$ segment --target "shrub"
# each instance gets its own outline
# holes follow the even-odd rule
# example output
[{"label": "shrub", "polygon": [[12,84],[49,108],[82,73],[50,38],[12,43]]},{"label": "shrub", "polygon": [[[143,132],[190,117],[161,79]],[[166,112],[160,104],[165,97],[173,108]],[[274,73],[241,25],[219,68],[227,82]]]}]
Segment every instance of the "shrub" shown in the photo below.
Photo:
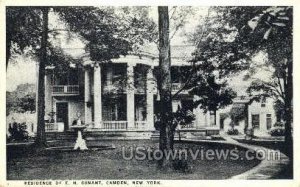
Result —
[{"label": "shrub", "polygon": [[8,141],[21,141],[28,140],[29,136],[28,135],[26,123],[19,123],[14,122],[14,123],[10,124],[12,123],[9,124],[9,128],[8,130],[10,134],[9,139],[8,137]]},{"label": "shrub", "polygon": [[238,129],[229,129],[227,132],[228,135],[238,135],[239,133]]},{"label": "shrub", "polygon": [[269,133],[270,133],[271,136],[284,136],[285,132],[286,131],[282,128],[273,128],[275,129],[271,129]]},{"label": "shrub", "polygon": [[284,124],[281,122],[277,122],[272,126],[277,127],[284,127]]}]

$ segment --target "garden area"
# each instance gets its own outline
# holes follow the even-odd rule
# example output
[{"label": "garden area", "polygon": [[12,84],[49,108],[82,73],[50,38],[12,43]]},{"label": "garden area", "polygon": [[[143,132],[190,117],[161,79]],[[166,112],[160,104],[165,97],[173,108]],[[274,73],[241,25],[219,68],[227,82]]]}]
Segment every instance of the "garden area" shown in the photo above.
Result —
[{"label": "garden area", "polygon": [[[226,179],[238,174],[245,172],[261,162],[258,160],[247,160],[242,158],[246,150],[238,150],[241,156],[239,160],[223,159],[218,160],[192,159],[189,154],[187,161],[178,162],[174,170],[162,170],[158,169],[156,160],[144,159],[146,160],[135,160],[137,159],[127,160],[122,157],[122,147],[126,148],[125,155],[130,155],[130,146],[140,146],[153,149],[158,148],[158,142],[149,140],[104,140],[100,142],[88,142],[88,146],[103,145],[114,145],[116,149],[104,150],[70,151],[47,150],[37,151],[31,145],[7,146],[7,179],[11,180],[54,179],[52,180],[83,179],[192,179],[196,180],[207,179]],[[227,147],[223,145],[200,143],[181,143],[177,142],[174,149],[190,149],[194,150],[198,149],[204,151],[208,149],[218,150],[223,149],[238,149],[233,146]],[[56,142],[49,146],[61,146],[63,142]],[[64,142],[63,145],[73,146],[73,143]]]}]

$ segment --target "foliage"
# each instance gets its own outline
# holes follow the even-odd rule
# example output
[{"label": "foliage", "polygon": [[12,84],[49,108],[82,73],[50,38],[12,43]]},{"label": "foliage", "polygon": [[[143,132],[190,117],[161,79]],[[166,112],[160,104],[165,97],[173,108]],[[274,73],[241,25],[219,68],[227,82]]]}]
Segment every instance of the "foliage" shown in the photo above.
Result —
[{"label": "foliage", "polygon": [[67,74],[72,66],[76,68],[81,67],[82,67],[82,59],[77,59],[65,53],[62,48],[56,47],[55,48],[52,44],[48,44],[47,57],[47,65],[52,66],[53,68],[53,72],[58,78],[67,76]]},{"label": "foliage", "polygon": [[246,106],[243,104],[233,104],[232,108],[231,109],[229,114],[231,119],[234,124],[236,124],[240,121],[246,118],[244,117],[247,115],[246,110]]},{"label": "foliage", "polygon": [[228,129],[228,131],[226,133],[229,135],[238,135],[239,133],[238,129]]},{"label": "foliage", "polygon": [[284,128],[280,127],[276,127],[278,128],[272,128],[269,132],[271,136],[284,136],[285,132]]},{"label": "foliage", "polygon": [[284,124],[281,122],[277,122],[272,126],[277,127],[284,127]]},{"label": "foliage", "polygon": [[19,123],[13,122],[15,123],[10,124],[12,123],[9,124],[9,128],[8,130],[10,134],[9,138],[8,136],[8,141],[21,141],[28,140],[29,136],[28,137],[28,133],[26,129],[27,127],[25,123]]},{"label": "foliage", "polygon": [[194,52],[192,61],[193,65],[193,75],[189,84],[185,87],[190,90],[190,93],[199,96],[199,98],[195,103],[195,107],[198,106],[206,111],[216,111],[232,103],[232,99],[236,97],[237,94],[229,87],[227,82],[226,77],[247,67],[248,65],[245,60],[238,60],[240,53],[234,46],[231,39],[236,33],[236,29],[228,26],[228,23],[223,19],[223,15],[215,8],[213,7],[208,9],[208,14],[204,23],[198,26],[195,33],[190,35],[190,41],[194,41],[196,45],[196,51]]},{"label": "foliage", "polygon": [[178,124],[183,126],[186,125],[190,124],[195,120],[195,116],[192,111],[192,105],[190,108],[186,108],[178,106],[178,107],[177,111],[173,113],[174,122],[177,126]]},{"label": "foliage", "polygon": [[210,76],[204,77],[200,75],[197,75],[199,76],[195,78],[192,83],[194,85],[190,91],[191,94],[199,96],[199,99],[194,102],[194,104],[196,107],[198,106],[206,111],[217,111],[217,110],[226,106],[232,103],[232,99],[236,97],[236,93],[232,89],[227,87],[227,83],[225,82],[217,82],[214,76]]},{"label": "foliage", "polygon": [[15,54],[20,54],[26,52],[29,54],[35,54],[36,50],[40,47],[41,23],[41,19],[40,12],[39,8],[29,7],[6,7],[6,44],[7,48],[6,53],[7,54],[6,59],[6,66],[8,66],[8,62],[11,56]]},{"label": "foliage", "polygon": [[273,108],[274,108],[276,115],[277,121],[280,121],[284,119],[285,109],[284,103],[278,99],[279,100],[275,100]]},{"label": "foliage", "polygon": [[147,7],[122,7],[118,8],[104,7],[55,7],[54,9],[67,24],[71,31],[78,33],[87,41],[86,45],[86,49],[90,54],[92,61],[108,61],[113,58],[117,58],[121,55],[126,55],[131,51],[136,50],[147,41],[152,42],[155,37],[154,33],[156,26],[153,21],[149,19]]},{"label": "foliage", "polygon": [[[282,83],[288,84],[288,73],[292,67],[291,65],[292,49],[292,14],[293,10],[292,7],[231,7],[227,10],[224,10],[225,20],[227,20],[228,24],[237,29],[237,34],[232,42],[234,44],[239,43],[244,51],[238,51],[241,53],[249,54],[249,58],[259,52],[266,52],[268,60],[263,64],[257,65],[252,62],[248,69],[247,77],[249,78],[255,73],[263,68],[273,72],[273,75],[269,81],[257,79],[254,80],[248,90],[249,93],[253,96],[274,97],[275,99],[279,99],[284,102],[284,92],[288,91],[286,86]],[[240,17],[241,19],[236,20],[235,17]],[[239,57],[236,59],[244,59]]]},{"label": "foliage", "polygon": [[[284,116],[286,132],[285,139],[289,153],[292,153],[292,136],[291,131],[292,115],[293,85],[293,62],[292,57],[293,53],[292,49],[293,31],[293,7],[241,7],[213,7],[215,18],[212,22],[214,26],[207,36],[202,39],[209,42],[207,43],[200,41],[195,54],[194,62],[211,61],[212,64],[215,59],[218,68],[223,69],[218,73],[224,77],[233,73],[241,71],[247,71],[247,78],[249,78],[255,73],[262,70],[262,68],[273,71],[273,75],[269,81],[261,80],[254,80],[248,90],[249,94],[255,99],[262,97],[272,97],[276,100],[280,100],[284,105]],[[257,54],[262,52],[267,54],[268,60],[262,65],[256,65],[252,62],[252,58]],[[210,65],[206,66],[209,70]]]}]

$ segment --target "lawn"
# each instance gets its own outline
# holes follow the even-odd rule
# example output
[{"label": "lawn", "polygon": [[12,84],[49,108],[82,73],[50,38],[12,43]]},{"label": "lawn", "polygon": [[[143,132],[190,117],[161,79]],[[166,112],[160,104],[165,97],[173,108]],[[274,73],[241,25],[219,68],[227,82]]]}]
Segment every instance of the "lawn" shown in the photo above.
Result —
[{"label": "lawn", "polygon": [[[257,165],[260,161],[256,160],[249,161],[247,160],[211,160],[200,159],[192,160],[189,155],[188,164],[189,168],[188,172],[174,170],[164,171],[157,169],[157,162],[153,160],[125,160],[122,156],[122,146],[128,148],[132,145],[156,148],[158,146],[157,142],[146,140],[127,140],[129,141],[113,140],[108,141],[94,142],[88,142],[88,146],[93,144],[98,144],[105,145],[114,144],[117,149],[109,150],[105,150],[78,152],[41,151],[37,152],[31,150],[30,146],[12,147],[8,147],[7,162],[7,180],[14,180],[49,179],[63,180],[68,179],[155,179],[225,179],[244,172]],[[176,143],[176,149],[186,148],[206,150],[210,148],[215,149],[220,149],[220,146],[203,144],[187,143]],[[246,150],[239,150],[239,154],[243,155]],[[68,145],[65,141],[62,145]],[[234,147],[227,147],[233,150]],[[128,149],[126,153],[129,154]]]}]

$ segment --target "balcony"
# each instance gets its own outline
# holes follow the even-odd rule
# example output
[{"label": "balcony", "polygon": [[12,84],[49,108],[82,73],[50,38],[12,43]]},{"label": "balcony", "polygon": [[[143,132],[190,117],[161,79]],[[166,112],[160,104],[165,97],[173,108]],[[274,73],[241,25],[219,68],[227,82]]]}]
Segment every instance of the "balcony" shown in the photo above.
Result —
[{"label": "balcony", "polygon": [[75,96],[79,95],[79,85],[53,85],[52,88],[52,95],[55,96]]}]

